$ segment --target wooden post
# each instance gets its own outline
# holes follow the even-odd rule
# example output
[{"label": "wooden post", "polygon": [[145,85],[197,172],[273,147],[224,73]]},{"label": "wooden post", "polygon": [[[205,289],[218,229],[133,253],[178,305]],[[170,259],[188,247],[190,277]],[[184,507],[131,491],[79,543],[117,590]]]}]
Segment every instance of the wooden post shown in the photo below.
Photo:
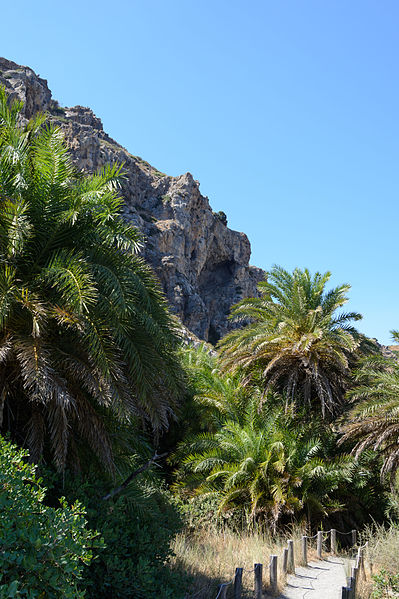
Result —
[{"label": "wooden post", "polygon": [[293,540],[288,540],[288,572],[294,574],[295,574],[295,568],[294,549]]},{"label": "wooden post", "polygon": [[349,580],[351,582],[349,582],[351,597],[354,599],[355,599],[356,595],[355,596],[356,590],[356,583],[353,577],[350,577]]},{"label": "wooden post", "polygon": [[234,585],[234,599],[241,599],[242,595],[242,580],[243,568],[236,568],[235,572]]},{"label": "wooden post", "polygon": [[363,579],[365,580],[366,578],[365,566],[364,559],[364,550],[361,548],[359,548],[360,563],[360,567]]},{"label": "wooden post", "polygon": [[362,552],[362,551],[360,547],[358,549],[356,561],[356,569],[357,567],[360,571],[361,566]]},{"label": "wooden post", "polygon": [[342,599],[349,599],[349,588],[347,587],[342,587]]},{"label": "wooden post", "polygon": [[357,532],[356,530],[352,530],[351,533],[352,542],[352,546],[355,546],[357,543]]},{"label": "wooden post", "polygon": [[277,555],[271,555],[270,558],[270,585],[272,594],[276,595],[277,593],[278,584],[277,571],[277,563],[278,559]]},{"label": "wooden post", "polygon": [[262,564],[258,563],[254,565],[254,592],[255,590],[254,597],[256,599],[262,599],[263,592],[262,591],[262,568],[263,568]]},{"label": "wooden post", "polygon": [[307,538],[306,536],[302,536],[301,542],[302,554],[302,559],[303,565],[307,566],[308,563],[307,558]]},{"label": "wooden post", "polygon": [[318,559],[322,559],[322,551],[323,537],[323,533],[322,531],[318,531],[317,534],[317,555]]},{"label": "wooden post", "polygon": [[336,555],[337,551],[336,530],[337,529],[331,529],[331,553],[334,555]]},{"label": "wooden post", "polygon": [[352,567],[351,572],[351,577],[353,589],[353,596],[356,597],[356,590],[358,575],[358,568],[354,567]]},{"label": "wooden post", "polygon": [[284,548],[283,550],[282,569],[283,575],[286,576],[288,567],[288,548]]}]

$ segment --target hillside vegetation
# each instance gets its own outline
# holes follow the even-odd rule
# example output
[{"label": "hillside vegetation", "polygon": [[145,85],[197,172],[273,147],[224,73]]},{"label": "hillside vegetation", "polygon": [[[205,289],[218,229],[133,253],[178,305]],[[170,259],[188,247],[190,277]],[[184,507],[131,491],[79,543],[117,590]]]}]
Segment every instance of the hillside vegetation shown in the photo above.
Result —
[{"label": "hillside vegetation", "polygon": [[284,531],[325,528],[368,530],[376,526],[375,565],[391,577],[398,565],[381,549],[397,539],[397,501],[399,370],[396,358],[383,356],[378,344],[362,335],[355,326],[362,315],[343,311],[351,286],[328,287],[331,274],[273,266],[259,285],[259,295],[239,301],[230,312],[236,327],[216,345],[184,343],[176,317],[172,316],[156,277],[139,253],[145,241],[121,216],[122,202],[119,190],[124,170],[115,163],[88,177],[75,169],[60,130],[39,114],[26,123],[20,119],[21,103],[10,102],[3,89],[0,93],[0,410],[2,474],[0,500],[4,513],[0,520],[2,544],[0,597],[45,597],[61,596],[97,598],[183,598],[211,592],[220,579],[232,573],[237,559],[252,562],[270,549],[278,547]]}]

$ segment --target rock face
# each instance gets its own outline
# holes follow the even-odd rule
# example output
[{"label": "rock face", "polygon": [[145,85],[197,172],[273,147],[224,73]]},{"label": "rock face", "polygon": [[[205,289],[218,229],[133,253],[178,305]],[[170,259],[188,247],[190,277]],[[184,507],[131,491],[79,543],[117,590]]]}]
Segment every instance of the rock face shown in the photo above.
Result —
[{"label": "rock face", "polygon": [[24,103],[23,115],[28,119],[39,111],[46,111],[54,122],[62,128],[77,167],[88,172],[93,172],[108,162],[124,163],[126,178],[122,188],[125,201],[124,213],[127,219],[139,227],[145,236],[146,242],[143,253],[156,272],[172,309],[180,318],[185,326],[200,338],[214,343],[232,327],[227,318],[231,305],[243,298],[257,294],[256,285],[264,276],[264,271],[249,265],[250,253],[250,244],[246,235],[227,228],[224,216],[213,213],[208,200],[199,192],[199,183],[188,173],[178,177],[170,177],[160,172],[137,156],[133,156],[105,133],[100,119],[88,108],[78,106],[63,109],[52,97],[46,81],[37,76],[31,69],[0,58],[0,83],[12,97],[21,99]]}]

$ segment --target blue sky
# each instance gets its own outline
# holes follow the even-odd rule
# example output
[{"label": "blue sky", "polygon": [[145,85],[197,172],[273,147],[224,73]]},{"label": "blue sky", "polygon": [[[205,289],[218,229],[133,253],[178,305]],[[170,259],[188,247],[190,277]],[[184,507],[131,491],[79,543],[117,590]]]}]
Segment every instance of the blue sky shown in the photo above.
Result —
[{"label": "blue sky", "polygon": [[226,211],[230,227],[246,232],[252,244],[252,264],[268,269],[274,262],[290,269],[296,266],[333,273],[332,284],[351,283],[349,308],[365,315],[358,328],[385,344],[390,342],[389,329],[399,328],[398,223],[399,93],[398,54],[399,4],[392,0],[272,0],[245,1],[227,0],[168,0],[103,2],[34,2],[22,0],[16,9],[9,3],[2,7],[1,55],[32,68],[48,81],[54,97],[63,105],[88,105],[102,118],[105,130],[134,154],[140,155],[162,171],[175,176],[189,170],[200,182],[202,192],[209,197],[213,209]]}]

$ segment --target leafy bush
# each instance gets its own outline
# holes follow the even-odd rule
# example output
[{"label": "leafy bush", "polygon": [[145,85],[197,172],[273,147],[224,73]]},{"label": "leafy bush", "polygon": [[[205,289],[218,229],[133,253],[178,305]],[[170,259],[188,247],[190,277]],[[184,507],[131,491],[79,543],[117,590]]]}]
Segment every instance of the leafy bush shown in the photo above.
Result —
[{"label": "leafy bush", "polygon": [[393,574],[383,569],[378,574],[373,576],[374,585],[373,590],[371,595],[371,599],[380,599],[387,598],[394,599],[399,597],[399,574]]},{"label": "leafy bush", "polygon": [[91,563],[93,548],[102,546],[96,534],[86,528],[85,512],[78,501],[70,508],[63,497],[60,501],[62,507],[55,509],[44,505],[45,490],[41,485],[42,480],[36,477],[36,467],[26,462],[28,452],[18,449],[0,436],[0,598],[19,597],[33,599],[37,597],[73,599],[85,597],[80,584],[85,566]]},{"label": "leafy bush", "polygon": [[183,596],[187,585],[186,579],[169,565],[172,556],[171,543],[182,524],[179,512],[166,491],[161,488],[158,480],[151,480],[151,474],[144,477],[147,481],[133,481],[123,493],[108,501],[101,499],[109,490],[109,484],[97,479],[82,481],[75,478],[67,491],[70,496],[78,497],[87,507],[89,525],[101,531],[106,546],[99,553],[97,558],[85,572],[84,579],[88,599],[120,599],[156,597],[160,599],[178,599]]},{"label": "leafy bush", "polygon": [[221,221],[223,225],[227,226],[227,217],[225,213],[226,212],[220,211],[213,214],[217,217],[217,219]]}]

